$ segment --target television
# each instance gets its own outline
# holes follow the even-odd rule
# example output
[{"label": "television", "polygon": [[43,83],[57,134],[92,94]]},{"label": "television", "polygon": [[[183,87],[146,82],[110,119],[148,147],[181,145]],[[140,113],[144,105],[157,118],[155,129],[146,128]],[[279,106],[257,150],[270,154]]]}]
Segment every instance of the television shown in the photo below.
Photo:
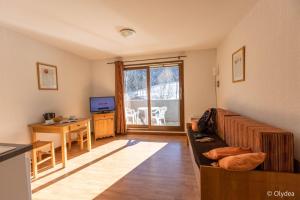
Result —
[{"label": "television", "polygon": [[111,97],[90,97],[90,111],[91,113],[95,113],[110,112],[115,110],[115,99],[112,95]]}]

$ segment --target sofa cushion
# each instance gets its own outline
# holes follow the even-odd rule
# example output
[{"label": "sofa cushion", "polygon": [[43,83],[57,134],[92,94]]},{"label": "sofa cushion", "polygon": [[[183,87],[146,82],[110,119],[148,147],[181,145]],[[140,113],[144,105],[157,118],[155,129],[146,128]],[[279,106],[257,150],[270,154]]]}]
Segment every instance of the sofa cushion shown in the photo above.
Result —
[{"label": "sofa cushion", "polygon": [[248,153],[252,153],[251,149],[250,148],[232,147],[224,147],[220,148],[216,148],[202,154],[206,157],[213,160],[218,160],[225,157],[230,156],[242,154]]},{"label": "sofa cushion", "polygon": [[219,167],[231,171],[247,171],[255,169],[258,166],[263,163],[266,157],[266,154],[261,152],[257,152],[259,153],[249,153],[232,156],[230,156],[220,159],[218,162]]},{"label": "sofa cushion", "polygon": [[209,137],[213,138],[215,140],[211,142],[207,142],[203,143],[198,141],[197,140],[195,137],[195,133],[194,133],[190,130],[189,130],[187,135],[188,135],[190,143],[191,146],[194,154],[195,160],[199,168],[201,164],[202,165],[205,165],[210,166],[211,162],[212,163],[216,161],[206,158],[203,154],[203,153],[219,147],[225,147],[228,145],[216,134],[209,134]]}]

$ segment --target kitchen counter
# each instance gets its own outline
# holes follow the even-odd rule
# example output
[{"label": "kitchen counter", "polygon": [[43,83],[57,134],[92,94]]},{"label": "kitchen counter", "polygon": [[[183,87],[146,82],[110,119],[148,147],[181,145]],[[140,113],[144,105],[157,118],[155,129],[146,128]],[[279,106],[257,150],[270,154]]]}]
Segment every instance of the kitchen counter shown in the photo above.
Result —
[{"label": "kitchen counter", "polygon": [[0,199],[11,200],[31,200],[31,176],[30,157],[25,154],[32,149],[32,145],[12,144],[0,143],[0,178],[1,176],[0,183]]},{"label": "kitchen counter", "polygon": [[2,146],[3,147],[14,147],[14,149],[12,149],[3,153],[0,153],[0,162],[4,161],[17,156],[22,154],[28,151],[32,150],[32,145],[17,144],[1,143],[0,144],[0,150]]}]

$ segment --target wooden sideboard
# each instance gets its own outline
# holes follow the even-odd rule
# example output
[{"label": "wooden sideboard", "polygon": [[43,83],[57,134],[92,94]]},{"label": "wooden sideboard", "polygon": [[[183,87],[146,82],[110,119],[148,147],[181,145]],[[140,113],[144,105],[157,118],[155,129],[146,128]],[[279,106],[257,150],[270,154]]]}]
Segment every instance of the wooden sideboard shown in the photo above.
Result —
[{"label": "wooden sideboard", "polygon": [[95,139],[112,136],[115,136],[115,123],[114,116],[115,116],[114,112],[110,112],[112,113],[94,114],[93,115],[94,131]]}]

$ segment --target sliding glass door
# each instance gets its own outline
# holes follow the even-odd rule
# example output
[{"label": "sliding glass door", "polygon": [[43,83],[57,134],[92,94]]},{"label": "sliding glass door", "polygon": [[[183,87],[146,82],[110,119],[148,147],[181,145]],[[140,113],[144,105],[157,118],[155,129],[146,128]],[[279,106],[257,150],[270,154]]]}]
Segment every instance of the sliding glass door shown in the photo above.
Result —
[{"label": "sliding glass door", "polygon": [[125,111],[127,127],[130,128],[137,128],[151,130],[184,130],[183,97],[183,62],[176,62],[174,63],[165,63],[151,64],[140,67],[128,67],[124,72],[124,89]]},{"label": "sliding glass door", "polygon": [[147,69],[137,69],[125,70],[124,73],[124,92],[125,110],[126,124],[129,125],[133,125],[137,126],[144,127],[149,125],[148,120],[148,88],[147,83],[148,75]]},{"label": "sliding glass door", "polygon": [[153,126],[180,126],[180,87],[179,66],[172,66],[168,67],[156,67],[150,68],[150,80],[151,88],[150,86],[151,114],[151,121]]}]

